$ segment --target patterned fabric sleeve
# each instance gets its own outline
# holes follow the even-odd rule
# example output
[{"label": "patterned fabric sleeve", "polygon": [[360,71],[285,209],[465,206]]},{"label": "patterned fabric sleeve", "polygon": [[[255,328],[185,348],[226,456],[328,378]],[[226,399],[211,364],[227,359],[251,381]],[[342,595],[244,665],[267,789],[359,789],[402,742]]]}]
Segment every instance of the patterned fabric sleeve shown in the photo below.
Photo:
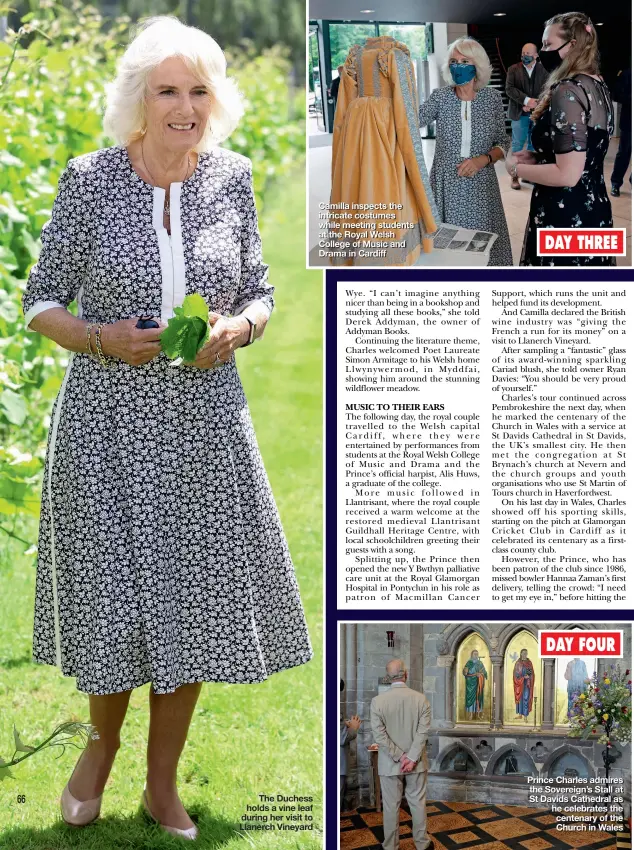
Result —
[{"label": "patterned fabric sleeve", "polygon": [[41,235],[41,250],[36,264],[31,268],[25,290],[22,297],[22,304],[27,331],[34,333],[28,326],[34,317],[45,310],[54,307],[68,307],[75,299],[86,277],[86,267],[90,244],[87,210],[89,201],[81,184],[81,178],[75,160],[71,160],[59,178],[57,195],[53,205],[51,219],[44,225]]},{"label": "patterned fabric sleeve", "polygon": [[241,189],[243,197],[241,239],[241,277],[239,286],[232,309],[233,315],[237,315],[250,304],[256,301],[261,301],[271,313],[274,306],[273,292],[275,288],[268,283],[268,265],[262,262],[262,248],[258,225],[252,178],[252,166],[249,160],[247,167],[242,172],[243,185]]},{"label": "patterned fabric sleeve", "polygon": [[334,179],[337,158],[341,147],[342,130],[349,104],[358,97],[357,72],[357,60],[362,50],[361,45],[353,45],[350,49],[341,75],[337,98],[337,103],[334,117],[331,172]]},{"label": "patterned fabric sleeve", "polygon": [[494,138],[492,147],[500,147],[506,155],[510,147],[511,140],[506,130],[506,121],[503,101],[500,92],[492,88],[491,91],[493,94],[493,107],[494,113],[493,117],[494,131]]},{"label": "patterned fabric sleeve", "polygon": [[555,154],[563,154],[575,151],[585,152],[587,148],[588,135],[587,128],[589,109],[587,94],[578,84],[571,80],[564,80],[554,86],[551,92],[550,115],[552,140]]},{"label": "patterned fabric sleeve", "polygon": [[[423,229],[428,234],[434,233],[440,220],[423,155],[418,114],[417,96],[412,65],[408,56],[399,49],[392,49],[389,55],[389,78],[391,83],[396,133],[405,164],[406,169],[413,188]],[[423,251],[431,251],[431,246],[429,240],[424,240]]]},{"label": "patterned fabric sleeve", "polygon": [[430,94],[428,99],[419,106],[419,124],[421,127],[430,123],[436,119],[438,114],[440,102],[440,89],[435,89]]}]

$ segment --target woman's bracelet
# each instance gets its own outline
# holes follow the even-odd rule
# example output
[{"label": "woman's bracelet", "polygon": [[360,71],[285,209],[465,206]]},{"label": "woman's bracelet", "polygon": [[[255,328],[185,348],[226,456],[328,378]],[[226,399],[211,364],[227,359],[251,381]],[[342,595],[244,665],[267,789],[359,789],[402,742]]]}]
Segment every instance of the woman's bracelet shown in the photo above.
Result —
[{"label": "woman's bracelet", "polygon": [[101,342],[101,331],[103,327],[103,322],[97,326],[95,334],[95,342],[97,350],[98,356],[102,366],[106,367],[109,365],[103,352]]},{"label": "woman's bracelet", "polygon": [[94,359],[98,359],[96,354],[92,351],[91,340],[91,332],[93,327],[96,323],[90,323],[86,325],[86,332],[87,336],[86,345],[87,351],[90,357]]}]

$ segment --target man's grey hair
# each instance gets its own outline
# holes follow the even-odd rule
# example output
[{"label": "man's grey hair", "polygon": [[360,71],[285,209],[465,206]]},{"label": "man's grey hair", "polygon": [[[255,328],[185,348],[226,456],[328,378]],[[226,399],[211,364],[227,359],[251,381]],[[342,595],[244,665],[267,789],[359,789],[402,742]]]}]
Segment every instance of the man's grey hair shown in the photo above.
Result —
[{"label": "man's grey hair", "polygon": [[407,669],[403,660],[399,659],[392,659],[386,666],[386,678],[390,681],[397,681],[403,678],[407,675]]}]

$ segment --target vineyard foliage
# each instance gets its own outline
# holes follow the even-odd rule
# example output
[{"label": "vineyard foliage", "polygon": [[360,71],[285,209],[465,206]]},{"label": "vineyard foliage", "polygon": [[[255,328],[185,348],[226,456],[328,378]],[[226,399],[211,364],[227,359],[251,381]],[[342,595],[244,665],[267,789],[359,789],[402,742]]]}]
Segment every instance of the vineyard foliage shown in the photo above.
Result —
[{"label": "vineyard foliage", "polygon": [[[103,134],[104,86],[115,73],[116,62],[128,43],[131,23],[128,17],[105,20],[97,10],[77,2],[66,8],[50,0],[39,0],[36,11],[25,15],[17,32],[10,30],[0,45],[0,137],[6,141],[0,150],[0,515],[14,519],[13,529],[22,517],[39,515],[39,489],[51,410],[67,361],[67,352],[42,335],[25,331],[20,301],[29,270],[38,257],[42,225],[49,219],[59,176],[69,159],[115,143]],[[256,57],[247,46],[228,54],[229,74],[236,79],[246,101],[245,117],[226,145],[252,158],[256,196],[260,212],[266,214],[265,196],[272,183],[284,177],[301,162],[305,146],[301,98],[289,88],[289,63],[282,49],[273,48]]]}]

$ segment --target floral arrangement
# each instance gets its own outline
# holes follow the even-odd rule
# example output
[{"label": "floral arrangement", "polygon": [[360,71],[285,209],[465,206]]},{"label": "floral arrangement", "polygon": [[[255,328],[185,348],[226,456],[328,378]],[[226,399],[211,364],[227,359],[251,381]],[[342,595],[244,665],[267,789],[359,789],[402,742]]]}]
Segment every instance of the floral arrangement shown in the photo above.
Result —
[{"label": "floral arrangement", "polygon": [[632,687],[629,669],[622,673],[620,667],[612,665],[609,672],[605,672],[600,677],[596,672],[591,679],[585,679],[585,690],[575,697],[571,708],[569,737],[573,737],[596,740],[600,743],[606,744],[608,749],[613,747],[616,741],[625,743],[631,741]]}]

